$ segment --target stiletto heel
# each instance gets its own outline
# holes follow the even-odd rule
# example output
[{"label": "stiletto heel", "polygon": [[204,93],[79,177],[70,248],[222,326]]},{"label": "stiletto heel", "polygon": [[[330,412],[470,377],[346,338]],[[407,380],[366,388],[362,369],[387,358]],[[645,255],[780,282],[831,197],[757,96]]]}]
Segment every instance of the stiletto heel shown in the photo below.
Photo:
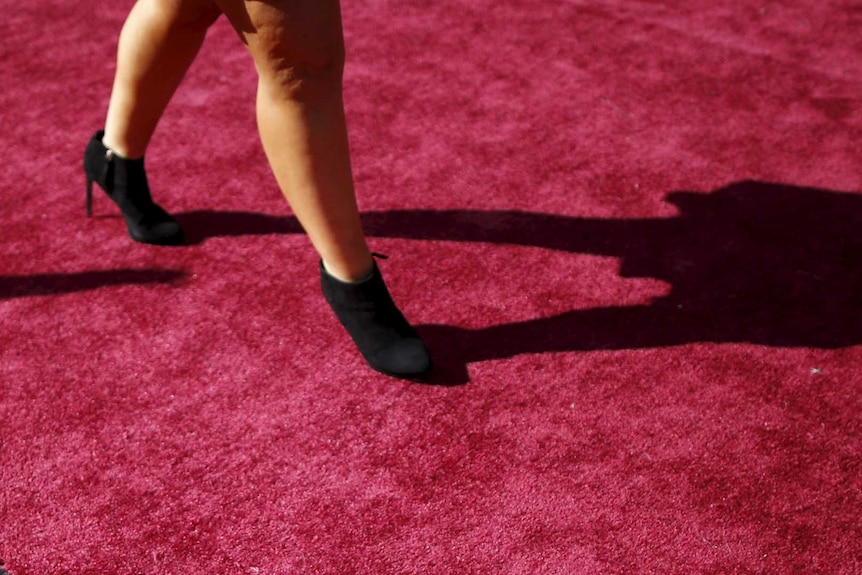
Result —
[{"label": "stiletto heel", "polygon": [[131,238],[138,242],[161,245],[177,245],[183,242],[183,232],[178,222],[152,200],[144,166],[144,159],[126,159],[116,154],[101,142],[105,131],[97,131],[86,147],[83,164],[87,182],[87,217],[92,215],[92,183],[96,182],[121,211]]},{"label": "stiletto heel", "polygon": [[86,191],[86,213],[88,218],[92,217],[92,189],[93,179],[88,176],[87,178]]},{"label": "stiletto heel", "polygon": [[407,321],[392,300],[375,261],[371,276],[363,281],[352,283],[339,280],[328,274],[321,259],[320,269],[323,294],[340,322],[346,329],[369,366],[382,373],[392,376],[409,379],[418,379],[431,371],[431,359],[427,349],[415,330]]}]

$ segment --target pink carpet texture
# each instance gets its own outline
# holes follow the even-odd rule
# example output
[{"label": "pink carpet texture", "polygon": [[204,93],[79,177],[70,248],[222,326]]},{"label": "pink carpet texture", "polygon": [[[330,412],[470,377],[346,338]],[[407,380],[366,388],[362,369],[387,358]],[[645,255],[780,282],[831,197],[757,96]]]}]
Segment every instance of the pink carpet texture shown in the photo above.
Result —
[{"label": "pink carpet texture", "polygon": [[437,370],[426,384],[403,382],[370,371],[321,297],[315,254],[275,184],[263,155],[254,120],[255,73],[250,57],[225,20],[217,22],[157,131],[146,158],[154,197],[179,219],[190,237],[181,248],[132,243],[115,206],[98,190],[94,218],[86,218],[82,153],[93,131],[102,128],[113,75],[117,37],[132,0],[0,0],[0,154],[0,571],[13,575],[280,574],[579,575],[862,574],[862,7],[857,0],[505,0],[343,0],[348,57],[345,96],[358,197],[372,249],[391,256],[380,264],[395,299],[431,348]]}]

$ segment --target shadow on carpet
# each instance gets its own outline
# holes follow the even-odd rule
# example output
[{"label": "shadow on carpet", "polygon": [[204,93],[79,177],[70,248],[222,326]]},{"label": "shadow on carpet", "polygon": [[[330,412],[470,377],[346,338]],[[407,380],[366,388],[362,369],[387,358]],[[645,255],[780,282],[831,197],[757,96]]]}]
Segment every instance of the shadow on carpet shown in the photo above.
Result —
[{"label": "shadow on carpet", "polygon": [[[621,276],[657,278],[671,285],[670,293],[646,305],[575,310],[550,317],[471,330],[445,325],[425,325],[418,328],[434,350],[441,383],[465,383],[467,363],[531,353],[654,348],[701,342],[740,342],[779,347],[839,348],[862,344],[862,196],[827,190],[749,181],[727,186],[710,193],[672,192],[665,199],[678,208],[678,216],[667,218],[623,219],[580,218],[530,212],[454,210],[447,211],[403,210],[363,213],[363,222],[369,236],[426,240],[510,244],[621,258]],[[302,233],[296,219],[241,212],[199,212],[178,215],[192,243],[216,236]],[[572,285],[554,297],[569,299],[578,286]]]},{"label": "shadow on carpet", "polygon": [[72,273],[62,273],[40,274],[25,276],[6,276],[0,275],[0,300],[9,299],[18,297],[55,295],[96,289],[106,286],[129,284],[170,283],[184,277],[185,273],[177,271],[152,269],[136,270],[117,270],[91,271]]}]

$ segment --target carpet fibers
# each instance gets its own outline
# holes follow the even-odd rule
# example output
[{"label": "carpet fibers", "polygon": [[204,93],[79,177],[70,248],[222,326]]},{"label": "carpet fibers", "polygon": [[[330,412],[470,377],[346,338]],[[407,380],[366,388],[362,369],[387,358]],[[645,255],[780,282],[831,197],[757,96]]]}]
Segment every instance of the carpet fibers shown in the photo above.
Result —
[{"label": "carpet fibers", "polygon": [[0,190],[0,521],[0,571],[15,575],[163,574],[798,574],[862,574],[862,88],[862,8],[853,0],[720,1],[692,0],[343,0],[348,56],[345,93],[355,176],[364,223],[394,297],[430,345],[437,370],[426,385],[393,380],[367,368],[320,295],[315,254],[274,183],[258,141],[254,117],[255,69],[227,22],[218,21],[160,125],[146,159],[155,196],[187,229],[188,245],[167,249],[130,242],[117,210],[99,190],[93,219],[85,216],[81,156],[88,138],[104,124],[118,33],[132,1],[0,0],[0,118]]}]

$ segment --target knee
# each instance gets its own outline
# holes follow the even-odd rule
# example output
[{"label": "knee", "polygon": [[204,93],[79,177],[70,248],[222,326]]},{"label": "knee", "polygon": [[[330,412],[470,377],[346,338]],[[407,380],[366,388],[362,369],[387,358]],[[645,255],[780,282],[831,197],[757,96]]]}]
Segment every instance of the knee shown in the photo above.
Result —
[{"label": "knee", "polygon": [[260,10],[252,20],[254,34],[247,36],[249,45],[262,85],[273,97],[308,102],[329,97],[335,92],[340,92],[345,59],[345,49],[339,19],[316,18],[289,20],[279,10]]},{"label": "knee", "polygon": [[287,42],[274,38],[265,38],[266,47],[254,58],[262,85],[273,91],[274,96],[291,100],[310,101],[330,95],[334,91],[340,90],[345,57],[343,48],[336,46],[328,46],[312,45],[298,46],[296,42]]}]

